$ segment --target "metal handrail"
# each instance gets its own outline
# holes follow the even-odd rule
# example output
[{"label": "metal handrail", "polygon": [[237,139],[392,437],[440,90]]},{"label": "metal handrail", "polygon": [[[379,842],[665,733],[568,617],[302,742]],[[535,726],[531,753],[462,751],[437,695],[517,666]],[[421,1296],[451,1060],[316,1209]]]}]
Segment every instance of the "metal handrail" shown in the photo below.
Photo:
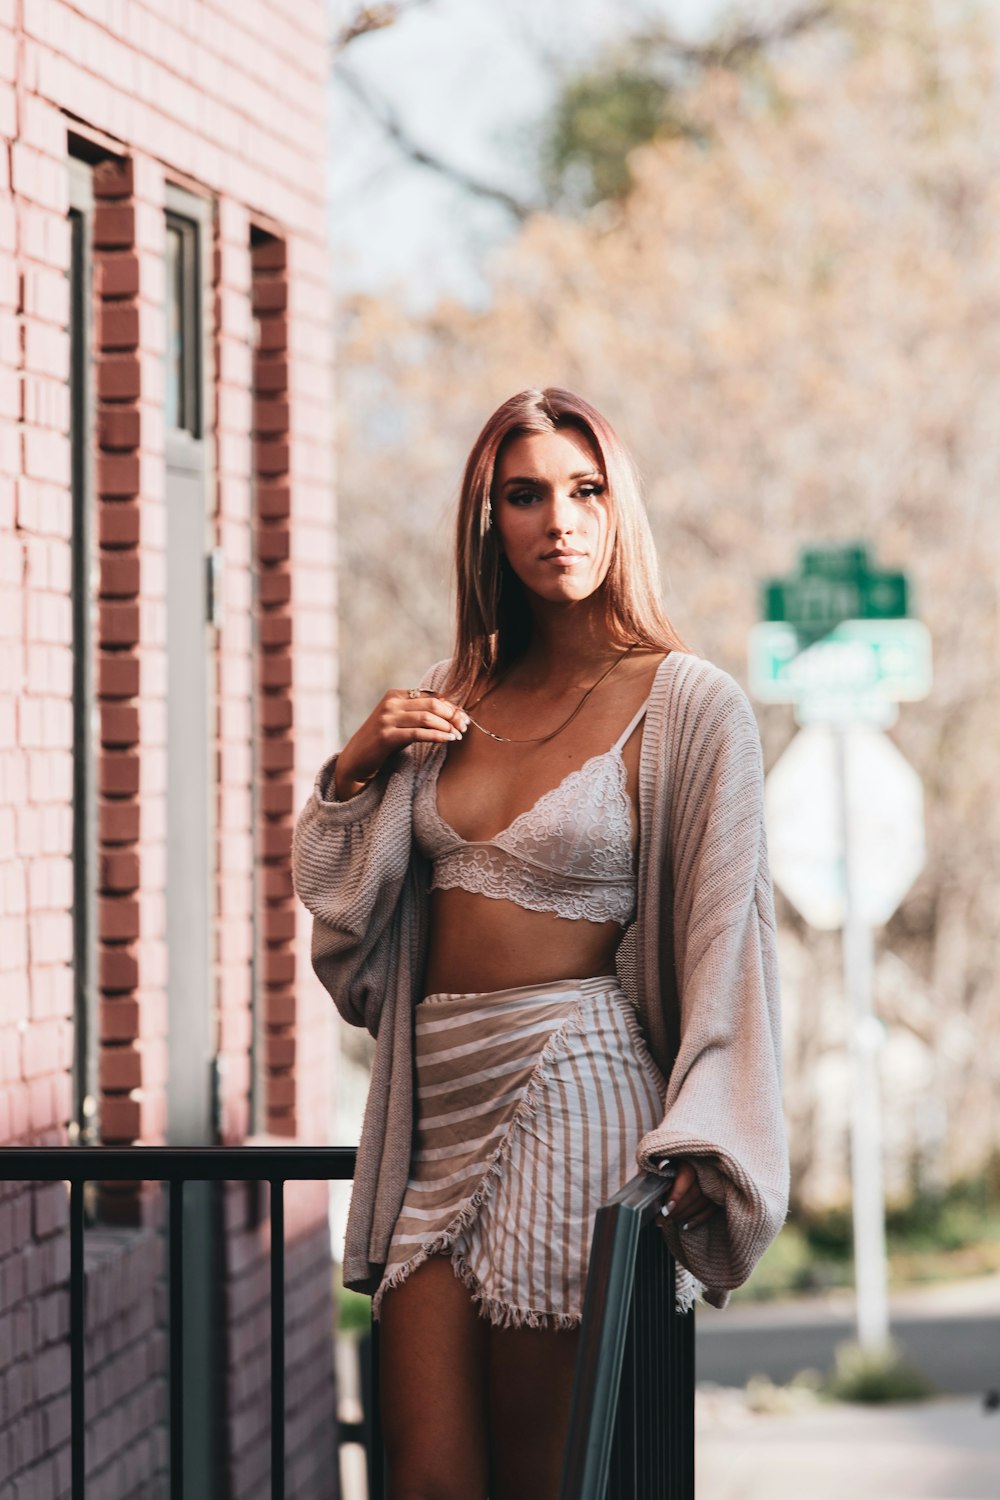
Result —
[{"label": "metal handrail", "polygon": [[[560,1498],[564,1500],[694,1500],[694,1317],[676,1310],[676,1265],[656,1225],[664,1180],[642,1172],[630,1181],[596,1214]],[[645,1396],[645,1414],[636,1404]],[[637,1367],[644,1362],[652,1368],[645,1372]]]},{"label": "metal handrail", "polygon": [[[693,1421],[694,1375],[693,1314],[678,1314],[675,1307],[676,1266],[654,1222],[663,1193],[663,1180],[641,1173],[597,1212],[593,1237],[560,1500],[694,1500]],[[166,1181],[169,1185],[170,1500],[182,1500],[184,1423],[181,1379],[183,1344],[183,1191],[189,1181],[266,1181],[270,1183],[271,1267],[271,1500],[284,1500],[284,1182],[353,1179],[356,1153],[353,1147],[254,1146],[226,1147],[0,1147],[0,1181],[68,1181],[70,1188],[71,1471],[73,1500],[84,1500],[85,1473],[84,1336],[84,1186],[87,1182]],[[368,1474],[373,1496],[382,1494],[383,1458],[376,1411]],[[650,1359],[650,1348],[667,1360],[656,1380],[644,1380],[637,1364]],[[647,1397],[647,1420],[635,1405],[641,1393]]]},{"label": "metal handrail", "polygon": [[87,1182],[162,1181],[169,1183],[168,1216],[169,1270],[170,1500],[183,1500],[183,1201],[184,1183],[199,1181],[266,1181],[270,1183],[271,1409],[271,1500],[285,1500],[284,1182],[353,1179],[356,1155],[354,1147],[254,1146],[226,1147],[0,1147],[0,1181],[69,1181],[70,1191],[71,1500],[85,1500],[85,1341],[84,1186]]}]

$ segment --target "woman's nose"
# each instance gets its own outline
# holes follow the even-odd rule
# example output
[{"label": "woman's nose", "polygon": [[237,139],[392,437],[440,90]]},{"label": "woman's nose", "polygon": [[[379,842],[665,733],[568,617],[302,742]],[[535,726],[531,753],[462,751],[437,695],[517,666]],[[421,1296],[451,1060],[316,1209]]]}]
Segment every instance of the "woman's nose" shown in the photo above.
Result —
[{"label": "woman's nose", "polygon": [[554,536],[572,532],[574,519],[571,497],[564,497],[556,495],[550,503],[550,510],[548,520],[548,533]]}]

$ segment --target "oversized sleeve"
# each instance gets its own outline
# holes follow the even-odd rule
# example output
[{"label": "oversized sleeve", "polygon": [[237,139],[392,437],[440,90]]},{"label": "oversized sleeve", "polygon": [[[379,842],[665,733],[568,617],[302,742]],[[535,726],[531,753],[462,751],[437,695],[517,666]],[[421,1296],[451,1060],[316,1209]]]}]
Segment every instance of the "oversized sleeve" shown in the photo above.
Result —
[{"label": "oversized sleeve", "polygon": [[394,923],[410,866],[412,833],[413,757],[403,752],[362,791],[346,801],[337,801],[333,788],[336,755],[321,766],[310,797],[297,820],[292,844],[292,873],[295,892],[313,916],[311,955],[313,967],[344,1019],[377,1035],[381,1008],[397,946]]},{"label": "oversized sleeve", "polygon": [[668,938],[659,973],[663,1006],[672,1010],[674,1062],[669,1076],[662,1123],[641,1140],[637,1159],[651,1171],[663,1157],[688,1159],[695,1166],[702,1192],[724,1210],[689,1232],[666,1220],[664,1229],[675,1257],[706,1288],[707,1299],[723,1306],[730,1290],[744,1282],[781,1227],[787,1211],[789,1176],[781,1092],[780,1013],[775,921],[764,824],[762,755],[756,723],[746,696],[731,678],[716,670],[708,688],[681,719],[673,757],[660,922]]},{"label": "oversized sleeve", "polygon": [[[412,802],[424,746],[412,746],[392,756],[375,779],[357,795],[345,801],[338,801],[333,787],[337,756],[333,755],[319,769],[311,796],[299,816],[293,835],[292,873],[295,892],[313,916],[311,955],[313,967],[344,1019],[377,1035],[382,1008],[391,982],[397,979],[400,965],[414,967],[419,956],[411,951],[414,936],[401,919],[408,892],[412,902],[420,899],[425,883],[412,838]],[[450,665],[446,659],[431,667],[420,682],[423,689],[438,692]]]}]

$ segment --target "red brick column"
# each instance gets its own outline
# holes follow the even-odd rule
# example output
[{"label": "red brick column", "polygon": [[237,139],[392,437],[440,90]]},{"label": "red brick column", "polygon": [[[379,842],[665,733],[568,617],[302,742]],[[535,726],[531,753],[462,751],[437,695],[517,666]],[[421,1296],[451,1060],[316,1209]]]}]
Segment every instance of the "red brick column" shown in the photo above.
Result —
[{"label": "red brick column", "polygon": [[99,785],[99,852],[100,1136],[107,1144],[162,1140],[165,1131],[166,1013],[164,930],[165,704],[164,539],[162,533],[162,357],[162,294],[157,275],[162,266],[162,177],[151,163],[108,161],[96,167],[94,231],[97,423],[96,486],[100,575],[96,686],[100,718]]},{"label": "red brick column", "polygon": [[257,581],[258,638],[257,687],[261,814],[257,850],[259,877],[260,971],[263,1020],[264,1129],[271,1134],[296,1136],[297,1128],[295,912],[289,865],[294,806],[293,772],[292,625],[291,603],[287,279],[286,246],[281,239],[261,234],[255,235],[252,251],[252,294],[257,333],[254,364],[253,451],[255,494],[254,563]]}]

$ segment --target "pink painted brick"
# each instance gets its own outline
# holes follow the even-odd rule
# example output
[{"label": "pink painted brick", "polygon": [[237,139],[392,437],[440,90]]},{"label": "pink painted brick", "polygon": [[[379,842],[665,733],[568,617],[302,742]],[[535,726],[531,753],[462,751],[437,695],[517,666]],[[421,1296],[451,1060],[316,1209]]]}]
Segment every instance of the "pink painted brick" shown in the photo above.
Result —
[{"label": "pink painted brick", "polygon": [[70,450],[68,438],[60,433],[33,427],[26,427],[23,432],[24,450],[24,471],[31,478],[66,485],[70,483]]},{"label": "pink painted brick", "polygon": [[26,370],[40,374],[68,378],[69,368],[69,336],[64,330],[34,319],[26,319],[24,325],[24,358]]},{"label": "pink painted brick", "polygon": [[17,126],[17,92],[14,86],[8,81],[0,81],[0,138],[11,139],[16,134]]},{"label": "pink painted brick", "polygon": [[25,90],[21,102],[19,125],[19,136],[23,143],[56,160],[63,159],[66,150],[67,122],[64,116],[47,101],[39,97],[33,92]]},{"label": "pink painted brick", "polygon": [[24,310],[30,317],[53,323],[62,328],[67,326],[69,319],[69,283],[64,271],[41,265],[27,264],[24,270]]},{"label": "pink painted brick", "polygon": [[65,215],[23,200],[17,204],[17,218],[20,234],[20,248],[28,259],[59,268],[68,269],[70,258],[70,233],[69,222]]},{"label": "pink painted brick", "polygon": [[69,185],[66,165],[19,139],[12,146],[11,184],[14,191],[24,199],[60,214],[68,213],[69,199]]},{"label": "pink painted brick", "polygon": [[[13,255],[7,252],[0,252],[0,307],[7,309],[16,309],[19,301],[20,287],[20,279],[17,260]],[[6,372],[10,374],[15,372]]]}]

